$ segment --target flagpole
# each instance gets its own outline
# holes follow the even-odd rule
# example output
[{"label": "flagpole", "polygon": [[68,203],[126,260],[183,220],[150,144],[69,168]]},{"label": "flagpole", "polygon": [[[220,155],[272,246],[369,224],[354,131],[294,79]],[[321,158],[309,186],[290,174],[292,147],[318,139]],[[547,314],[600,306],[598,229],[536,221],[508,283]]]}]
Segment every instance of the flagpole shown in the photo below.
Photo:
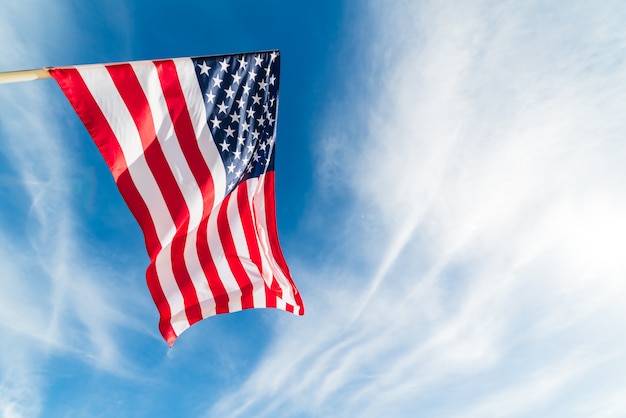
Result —
[{"label": "flagpole", "polygon": [[26,81],[30,81],[38,79],[51,78],[51,76],[49,72],[49,68],[42,68],[40,69],[22,70],[18,71],[4,72],[0,72],[0,84],[7,83],[21,82]]}]

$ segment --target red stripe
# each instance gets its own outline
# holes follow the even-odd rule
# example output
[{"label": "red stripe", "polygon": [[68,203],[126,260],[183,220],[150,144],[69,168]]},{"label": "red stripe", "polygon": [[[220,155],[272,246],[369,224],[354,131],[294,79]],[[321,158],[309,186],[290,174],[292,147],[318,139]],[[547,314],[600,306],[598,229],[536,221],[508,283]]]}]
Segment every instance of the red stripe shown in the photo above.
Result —
[{"label": "red stripe", "polygon": [[[262,279],[262,259],[257,239],[256,226],[254,222],[250,203],[251,203],[247,185],[243,183],[237,187],[237,197],[238,207],[249,255],[250,261],[259,269],[259,274]],[[263,283],[266,295],[266,302],[264,307],[269,307],[268,302],[267,287],[263,278]],[[275,308],[276,301],[275,294],[272,302],[270,300],[270,306],[273,302]]]},{"label": "red stripe", "polygon": [[214,205],[215,193],[214,185],[211,173],[202,155],[183,93],[175,64],[172,60],[155,61],[160,83],[174,128],[182,151],[203,197],[203,207],[202,220],[197,231],[196,248],[203,272],[216,304],[216,313],[227,313],[229,297],[223,284],[220,280],[216,280],[218,272],[208,246],[207,233],[208,218]]},{"label": "red stripe", "polygon": [[270,288],[276,295],[278,298],[282,298],[283,296],[283,290],[276,279],[273,275],[271,283]]},{"label": "red stripe", "polygon": [[254,223],[250,206],[250,200],[246,183],[242,183],[237,188],[237,201],[239,213],[242,224],[250,260],[256,265],[260,273],[262,270],[262,259],[256,236],[256,228]]},{"label": "red stripe", "polygon": [[276,293],[272,290],[265,283],[266,308],[276,308],[277,306],[277,298]]},{"label": "red stripe", "polygon": [[[249,309],[254,307],[253,296],[252,297],[253,288],[252,283],[241,263],[241,260],[234,243],[227,214],[228,210],[228,205],[233,193],[229,193],[223,200],[219,209],[217,220],[217,227],[224,254],[233,275],[241,291],[241,299],[242,309]],[[245,184],[239,186],[239,188],[244,188]]]},{"label": "red stripe", "polygon": [[297,304],[300,309],[298,313],[300,315],[304,315],[305,311],[305,307],[300,293],[297,289],[298,288],[294,288],[295,290],[295,300]]},{"label": "red stripe", "polygon": [[305,311],[305,307],[302,298],[301,294],[294,286],[295,292],[295,300],[299,308],[300,308],[299,315],[304,315]]},{"label": "red stripe", "polygon": [[58,83],[89,132],[110,169],[121,193],[144,233],[147,249],[151,259],[157,254],[161,247],[151,216],[147,207],[130,176],[128,170],[122,150],[106,118],[77,70],[73,69],[55,69],[50,71]]},{"label": "red stripe", "polygon": [[55,69],[50,72],[65,94],[78,115],[89,132],[116,180],[116,184],[133,215],[139,224],[144,234],[145,244],[151,261],[146,272],[146,282],[160,315],[160,321],[159,328],[164,338],[168,341],[172,341],[177,337],[170,323],[171,315],[170,307],[160,286],[154,263],[161,246],[149,211],[130,176],[121,148],[106,118],[79,73],[76,69]]},{"label": "red stripe", "polygon": [[267,231],[270,245],[273,257],[277,262],[284,274],[291,280],[291,276],[280,247],[277,230],[275,209],[274,186],[274,171],[269,171],[262,177],[265,207],[266,212],[265,217],[267,224]]},{"label": "red stripe", "polygon": [[[219,274],[215,265],[209,248],[207,231],[209,219],[207,215],[201,221],[198,232],[197,247],[198,253],[208,285],[212,293],[215,300],[215,304],[216,314],[221,314],[230,312],[229,307],[230,298],[226,289],[219,277]],[[203,261],[206,257],[206,269]]]},{"label": "red stripe", "polygon": [[210,170],[206,164],[199,146],[185,99],[180,83],[174,62],[170,60],[165,61],[157,61],[155,64],[170,116],[173,123],[177,138],[190,169],[195,179],[201,190],[204,201],[205,213],[213,207],[215,196],[213,181]]},{"label": "red stripe", "polygon": [[111,141],[111,138],[115,138],[109,124],[78,71],[73,68],[67,68],[63,69],[51,69],[50,73],[55,79],[92,137],[110,169],[116,182],[121,173],[125,172],[127,168],[123,153],[116,140]]},{"label": "red stripe", "polygon": [[294,292],[295,301],[300,308],[300,314],[304,314],[304,307],[303,302],[294,282],[282,252],[278,238],[276,219],[274,176],[274,171],[268,171],[264,176],[264,181],[263,188],[266,214],[267,230],[272,255],[288,280]]},{"label": "red stripe", "polygon": [[167,301],[166,295],[163,292],[159,284],[155,263],[151,262],[146,272],[148,287],[151,295],[156,306],[157,306],[160,313],[159,329],[162,335],[171,348],[177,336],[171,323],[171,310]]},{"label": "red stripe", "polygon": [[201,310],[194,285],[188,272],[184,257],[184,251],[189,221],[189,212],[180,189],[168,164],[157,138],[153,119],[149,104],[135,73],[130,64],[119,64],[106,67],[122,99],[126,105],[137,128],[142,142],[146,162],[158,185],[176,227],[176,232],[171,245],[171,257],[173,274],[183,297],[186,315],[190,325],[202,319]]}]

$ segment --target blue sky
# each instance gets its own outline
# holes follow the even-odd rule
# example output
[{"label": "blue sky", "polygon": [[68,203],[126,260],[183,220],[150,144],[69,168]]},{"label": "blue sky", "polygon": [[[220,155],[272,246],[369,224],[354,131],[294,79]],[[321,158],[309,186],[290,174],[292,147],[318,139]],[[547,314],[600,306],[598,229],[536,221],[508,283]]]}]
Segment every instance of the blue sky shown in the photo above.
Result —
[{"label": "blue sky", "polygon": [[0,71],[62,65],[232,53],[276,48],[281,50],[281,89],[276,162],[278,226],[284,253],[306,304],[306,316],[298,317],[276,310],[255,310],[209,318],[187,330],[170,350],[157,332],[157,313],[145,285],[144,272],[148,262],[141,234],[90,138],[53,80],[0,86],[0,331],[0,417],[198,417],[563,416],[626,416],[626,217],[626,6],[620,2],[408,1],[230,2],[65,1],[5,0],[0,5]]}]

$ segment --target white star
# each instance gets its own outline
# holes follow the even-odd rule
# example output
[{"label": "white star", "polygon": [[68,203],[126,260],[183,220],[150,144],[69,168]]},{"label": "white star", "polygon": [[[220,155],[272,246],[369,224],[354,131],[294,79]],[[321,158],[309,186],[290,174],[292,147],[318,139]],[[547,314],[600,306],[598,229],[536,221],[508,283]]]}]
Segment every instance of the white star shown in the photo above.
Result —
[{"label": "white star", "polygon": [[232,99],[235,92],[236,91],[232,90],[230,86],[229,86],[227,90],[225,90],[225,92],[227,96],[227,97]]},{"label": "white star", "polygon": [[263,107],[265,113],[268,113],[268,107],[269,107],[267,102],[264,102]]},{"label": "white star", "polygon": [[236,177],[239,178],[241,176],[242,172],[241,168],[240,170],[238,170],[235,174]]},{"label": "white star", "polygon": [[246,111],[249,118],[254,118],[254,110],[252,108],[248,108]]},{"label": "white star", "polygon": [[229,190],[233,188],[235,184],[233,183],[235,182],[231,182],[230,184],[229,182],[228,188]]},{"label": "white star", "polygon": [[216,75],[216,76],[211,79],[214,81],[214,86],[221,87],[221,85],[222,79],[218,78],[220,77]]},{"label": "white star", "polygon": [[254,104],[260,104],[261,96],[258,95],[258,93],[254,93],[256,94],[251,98],[253,98]]},{"label": "white star", "polygon": [[265,119],[262,115],[257,121],[259,126],[261,126],[265,123]]},{"label": "white star", "polygon": [[239,144],[243,145],[245,142],[246,138],[242,136],[239,136],[238,139],[237,138]]},{"label": "white star", "polygon": [[214,101],[215,95],[210,91],[207,93],[204,94],[207,96],[207,103],[214,103]]},{"label": "white star", "polygon": [[274,119],[270,114],[268,117],[268,122],[269,126],[272,126],[275,120]]},{"label": "white star", "polygon": [[270,83],[268,84],[273,85],[274,85],[276,78],[274,75],[271,75],[269,81],[270,79]]},{"label": "white star", "polygon": [[267,143],[263,142],[261,142],[259,148],[264,152],[265,152],[267,147]]},{"label": "white star", "polygon": [[216,115],[211,122],[213,125],[214,130],[216,127],[220,127],[220,122]]},{"label": "white star", "polygon": [[206,61],[203,61],[203,63],[198,65],[199,66],[201,70],[200,74],[204,74],[208,76],[209,75],[208,71],[212,68],[207,65],[206,66]]},{"label": "white star", "polygon": [[247,94],[245,95],[249,94],[250,87],[246,84],[243,86],[244,92],[243,94]]},{"label": "white star", "polygon": [[239,64],[240,64],[240,68],[244,68],[247,67],[248,64],[247,61],[246,62],[243,56],[242,58],[238,60]]},{"label": "white star", "polygon": [[225,129],[225,130],[227,137],[233,137],[234,131],[235,133],[234,128],[233,130],[230,126]]},{"label": "white star", "polygon": [[233,83],[235,83],[239,84],[240,83],[241,75],[240,77],[237,73],[233,75]]},{"label": "white star", "polygon": [[239,119],[239,115],[235,112],[234,113],[230,115],[231,121],[233,123],[234,123]]},{"label": "white star", "polygon": [[249,124],[244,120],[240,125],[241,128],[243,132],[249,131],[248,130],[249,128]]},{"label": "white star", "polygon": [[229,143],[228,143],[225,138],[222,143],[220,145],[222,149],[220,150],[223,151],[228,151],[229,147]]},{"label": "white star", "polygon": [[259,138],[260,133],[256,131],[254,131],[250,134],[252,134],[254,140],[258,140]]},{"label": "white star", "polygon": [[249,158],[248,157],[244,157],[242,160],[242,161],[244,165],[248,164],[249,160]]},{"label": "white star", "polygon": [[235,160],[236,159],[240,159],[241,151],[238,150],[233,152]]},{"label": "white star", "polygon": [[231,164],[227,167],[228,169],[228,173],[233,173],[236,166],[231,162]]},{"label": "white star", "polygon": [[219,109],[219,113],[227,113],[228,106],[223,102],[222,103],[217,105]]},{"label": "white star", "polygon": [[238,105],[239,110],[240,109],[246,105],[247,101],[242,98],[241,98],[237,100],[236,101]]},{"label": "white star", "polygon": [[259,154],[255,152],[252,158],[255,162],[258,162],[260,158]]},{"label": "white star", "polygon": [[270,62],[273,62],[279,54],[277,51],[273,51],[270,55]]},{"label": "white star", "polygon": [[270,106],[273,106],[274,104],[275,99],[273,96],[270,100]]},{"label": "white star", "polygon": [[267,140],[270,146],[272,146],[274,144],[274,140],[275,141],[273,136],[269,136],[271,137]]},{"label": "white star", "polygon": [[254,57],[255,61],[255,66],[261,66],[262,62],[262,58],[260,56],[256,56]]},{"label": "white star", "polygon": [[250,173],[252,171],[253,167],[250,165],[249,165],[246,170],[247,173]]},{"label": "white star", "polygon": [[264,80],[261,80],[259,83],[258,81],[259,87],[260,92],[261,90],[265,90],[266,88],[267,84]]},{"label": "white star", "polygon": [[254,150],[254,145],[250,144],[248,146],[247,144],[247,148],[248,152],[252,153]]},{"label": "white star", "polygon": [[219,63],[221,67],[221,71],[227,71],[228,67],[228,63],[226,59],[226,58],[219,62]]},{"label": "white star", "polygon": [[266,74],[269,74],[271,71],[271,67],[268,65],[265,69]]},{"label": "white star", "polygon": [[252,70],[250,71],[248,71],[249,77],[250,75],[250,80],[254,80],[255,79],[257,74]]}]

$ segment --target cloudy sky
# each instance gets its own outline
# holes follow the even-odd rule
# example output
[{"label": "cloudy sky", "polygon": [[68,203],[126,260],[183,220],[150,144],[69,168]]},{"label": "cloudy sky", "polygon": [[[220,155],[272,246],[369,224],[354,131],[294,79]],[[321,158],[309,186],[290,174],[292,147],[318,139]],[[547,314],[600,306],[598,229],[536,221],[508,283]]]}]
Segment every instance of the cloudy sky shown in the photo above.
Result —
[{"label": "cloudy sky", "polygon": [[283,250],[307,308],[304,318],[276,310],[255,310],[209,318],[188,329],[170,350],[157,331],[158,316],[145,284],[146,255],[142,234],[119,195],[103,159],[52,79],[0,86],[0,417],[278,417],[533,416],[602,417],[626,415],[626,53],[626,5],[621,1],[508,1],[330,0],[306,3],[281,1],[142,1],[3,0],[0,4],[0,71],[65,65],[281,49],[281,105],[278,123],[276,174],[278,226]]}]

